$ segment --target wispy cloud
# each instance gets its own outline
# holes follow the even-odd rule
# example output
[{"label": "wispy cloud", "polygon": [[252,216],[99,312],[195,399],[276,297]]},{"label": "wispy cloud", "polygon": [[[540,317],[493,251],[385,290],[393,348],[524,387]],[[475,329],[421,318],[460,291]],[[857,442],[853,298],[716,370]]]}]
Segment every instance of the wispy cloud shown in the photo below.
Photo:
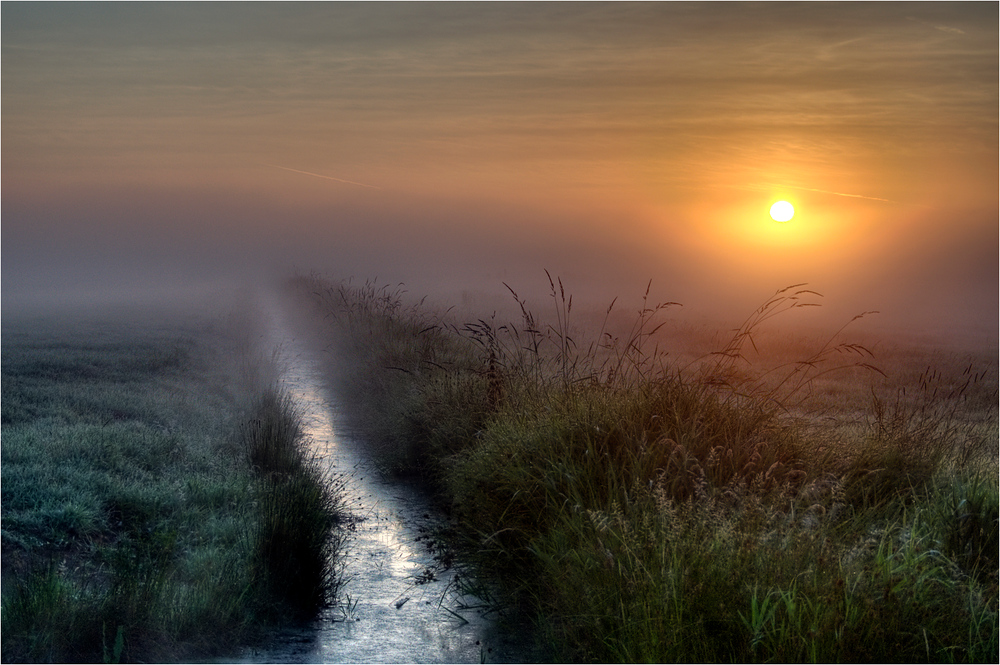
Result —
[{"label": "wispy cloud", "polygon": [[964,35],[966,33],[961,29],[954,27],[942,25],[935,25],[935,24],[920,20],[914,17],[907,17],[907,19],[938,30],[952,34]]},{"label": "wispy cloud", "polygon": [[381,189],[379,186],[372,185],[335,177],[306,171],[272,164],[266,164],[265,162],[264,166],[302,174],[347,184],[377,189]]}]

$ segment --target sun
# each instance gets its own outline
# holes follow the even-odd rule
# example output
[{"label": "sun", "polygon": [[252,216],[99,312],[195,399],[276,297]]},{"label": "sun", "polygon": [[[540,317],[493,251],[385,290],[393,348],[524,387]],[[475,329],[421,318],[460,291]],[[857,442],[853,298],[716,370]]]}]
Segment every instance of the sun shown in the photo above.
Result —
[{"label": "sun", "polygon": [[793,207],[789,202],[781,200],[774,203],[770,209],[770,215],[772,219],[778,222],[786,222],[792,219],[795,212]]}]

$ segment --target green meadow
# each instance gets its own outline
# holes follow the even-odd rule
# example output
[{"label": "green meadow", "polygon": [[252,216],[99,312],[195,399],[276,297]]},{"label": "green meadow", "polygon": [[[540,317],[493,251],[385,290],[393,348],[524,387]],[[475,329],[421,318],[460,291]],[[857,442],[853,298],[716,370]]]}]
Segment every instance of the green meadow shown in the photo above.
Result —
[{"label": "green meadow", "polygon": [[547,649],[559,662],[996,662],[998,655],[997,357],[994,351],[960,354],[886,344],[878,351],[850,339],[850,326],[819,342],[767,333],[772,317],[791,317],[815,295],[801,287],[779,290],[715,348],[711,336],[673,335],[663,322],[672,305],[647,302],[624,319],[611,308],[581,327],[563,283],[552,279],[546,318],[511,291],[518,314],[510,321],[487,316],[469,323],[406,299],[401,289],[299,276],[288,287],[321,342],[331,346],[329,376],[344,401],[344,412],[388,470],[421,477],[452,519],[451,538],[506,608],[534,616]]},{"label": "green meadow", "polygon": [[269,349],[259,347],[260,330],[247,312],[228,315],[171,311],[90,312],[28,317],[5,317],[2,341],[2,657],[5,662],[124,662],[175,661],[229,653],[286,620],[310,616],[334,598],[339,500],[301,445],[301,427],[294,406],[280,390]]}]

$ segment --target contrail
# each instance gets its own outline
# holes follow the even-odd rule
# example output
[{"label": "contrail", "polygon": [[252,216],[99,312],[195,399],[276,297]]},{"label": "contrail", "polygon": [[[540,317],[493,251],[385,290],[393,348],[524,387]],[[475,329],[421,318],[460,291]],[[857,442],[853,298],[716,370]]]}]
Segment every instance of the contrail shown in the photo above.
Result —
[{"label": "contrail", "polygon": [[855,194],[843,193],[825,190],[788,185],[771,185],[774,186],[785,187],[789,188],[828,194],[845,197],[856,198],[886,202],[894,202],[892,200]]},{"label": "contrail", "polygon": [[266,164],[265,162],[264,166],[280,169],[288,171],[325,179],[331,180],[342,183],[377,189],[382,189],[377,186],[339,178],[286,167],[272,164]]}]

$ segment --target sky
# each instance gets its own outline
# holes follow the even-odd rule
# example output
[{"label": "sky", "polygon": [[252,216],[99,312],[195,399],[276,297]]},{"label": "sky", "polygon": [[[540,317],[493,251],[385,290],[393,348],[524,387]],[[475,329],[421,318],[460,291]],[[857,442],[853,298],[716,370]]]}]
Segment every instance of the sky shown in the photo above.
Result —
[{"label": "sky", "polygon": [[[549,290],[544,271],[560,276],[579,301],[639,297],[652,279],[652,298],[683,302],[686,314],[738,321],[779,288],[803,282],[824,295],[822,311],[832,320],[875,309],[885,329],[974,333],[996,345],[998,324],[998,3],[845,3],[25,3],[4,1],[2,12],[2,291],[4,310],[50,297],[74,298],[168,285],[260,280],[288,270],[404,284],[414,294],[472,301],[510,285],[524,294]],[[768,208],[777,199],[792,202],[797,215],[784,225],[769,219]]]}]

